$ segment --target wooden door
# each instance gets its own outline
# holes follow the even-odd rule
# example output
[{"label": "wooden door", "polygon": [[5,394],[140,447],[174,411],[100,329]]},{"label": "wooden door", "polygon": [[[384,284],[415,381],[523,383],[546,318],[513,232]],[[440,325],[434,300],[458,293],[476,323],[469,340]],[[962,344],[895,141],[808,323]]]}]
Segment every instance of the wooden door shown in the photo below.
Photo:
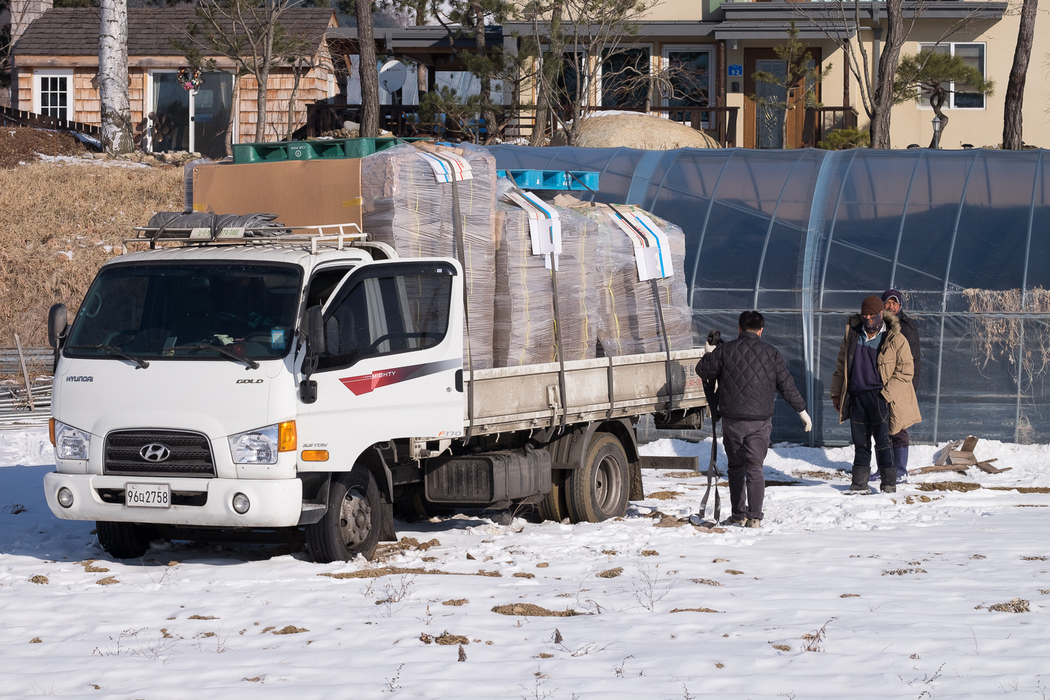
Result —
[{"label": "wooden door", "polygon": [[[758,71],[769,72],[779,76],[786,75],[787,67],[786,61],[778,58],[772,48],[745,49],[744,72],[744,148],[799,148],[803,146],[803,130],[805,114],[804,86],[798,85],[785,92],[782,87],[756,82],[752,76]],[[745,96],[756,94],[763,95],[781,102],[786,97],[789,107],[786,113],[782,110],[758,107],[755,101]],[[820,65],[821,55],[819,48],[811,47],[810,52],[816,65]],[[818,101],[820,96],[820,83],[816,87]],[[785,117],[787,122],[786,135],[783,127]]]}]

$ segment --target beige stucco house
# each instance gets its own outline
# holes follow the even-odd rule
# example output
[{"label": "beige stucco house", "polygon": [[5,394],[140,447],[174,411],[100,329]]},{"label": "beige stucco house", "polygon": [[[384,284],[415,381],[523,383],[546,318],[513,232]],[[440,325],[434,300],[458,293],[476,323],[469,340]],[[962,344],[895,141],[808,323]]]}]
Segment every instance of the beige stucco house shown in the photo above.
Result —
[{"label": "beige stucco house", "polygon": [[[852,123],[866,131],[868,122],[861,97],[861,85],[849,70],[835,37],[851,37],[864,43],[873,73],[886,29],[885,2],[859,2],[860,22],[854,20],[854,3],[762,1],[677,0],[657,3],[641,17],[639,35],[631,40],[632,50],[640,53],[654,72],[673,63],[692,66],[703,75],[707,95],[690,100],[662,101],[663,107],[709,105],[726,111],[735,108],[737,118],[728,125],[735,131],[722,140],[731,145],[766,148],[805,146],[830,129]],[[929,45],[961,56],[995,83],[994,95],[955,93],[946,107],[950,122],[940,142],[942,148],[994,146],[1000,144],[1003,124],[1003,102],[1018,32],[1019,3],[971,0],[908,0],[904,3],[909,33],[902,54],[912,54]],[[771,88],[750,78],[758,70],[776,72],[783,69],[772,48],[785,41],[792,20],[817,63],[832,67],[817,88],[821,109],[806,122],[804,108],[789,112],[786,145],[778,115],[763,114],[747,96]],[[1045,10],[1039,14],[1024,105],[1025,142],[1038,145],[1048,118],[1050,88],[1040,67],[1047,51],[1040,38],[1050,36],[1050,17]],[[891,127],[892,148],[930,144],[934,114],[929,106],[912,101],[893,107]],[[595,86],[592,99],[594,106],[619,107],[618,99],[601,86]],[[533,34],[530,23],[505,24],[504,36]],[[703,115],[711,127],[719,114]]]}]

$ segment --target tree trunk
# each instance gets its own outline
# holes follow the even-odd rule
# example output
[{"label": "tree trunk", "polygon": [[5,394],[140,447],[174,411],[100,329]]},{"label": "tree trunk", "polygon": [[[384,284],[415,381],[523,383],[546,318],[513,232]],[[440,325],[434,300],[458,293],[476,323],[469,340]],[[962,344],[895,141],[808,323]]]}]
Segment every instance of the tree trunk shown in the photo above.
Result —
[{"label": "tree trunk", "polygon": [[359,71],[361,94],[360,137],[376,137],[379,133],[379,89],[378,76],[371,10],[371,3],[365,0],[358,0],[356,4],[358,25],[358,44],[360,60]]},{"label": "tree trunk", "polygon": [[552,105],[552,96],[555,90],[554,85],[558,75],[561,71],[564,45],[561,26],[563,8],[561,0],[555,0],[552,5],[550,28],[548,34],[548,50],[542,62],[538,85],[535,125],[529,145],[538,146],[543,144],[548,126],[548,115]]},{"label": "tree trunk", "polygon": [[940,121],[938,129],[933,133],[929,147],[930,149],[938,148],[949,120],[948,116],[942,111],[943,105],[947,98],[947,93],[933,93],[930,98],[931,107],[937,117]]},{"label": "tree trunk", "polygon": [[[136,149],[132,136],[127,48],[127,0],[101,0],[100,12],[101,16],[99,35],[99,82],[102,144],[105,151],[112,154],[127,153]],[[69,115],[73,118],[72,108]]]},{"label": "tree trunk", "polygon": [[[492,139],[496,125],[496,119],[491,97],[491,77],[487,72],[479,77],[480,81],[481,115],[485,132],[484,137],[478,139],[483,143],[487,143]],[[483,59],[487,56],[484,9],[479,3],[472,3],[474,12],[475,28],[475,45],[479,58]]]},{"label": "tree trunk", "polygon": [[1002,149],[1007,150],[1019,150],[1023,149],[1022,130],[1022,118],[1023,96],[1028,66],[1032,49],[1038,0],[1023,0],[1017,42],[1004,103],[1004,124]]},{"label": "tree trunk", "polygon": [[903,0],[888,0],[886,4],[887,16],[887,28],[884,49],[879,57],[877,82],[872,107],[873,112],[870,126],[871,148],[889,149],[891,145],[890,132],[890,123],[891,111],[894,101],[893,85],[903,45],[906,38],[904,30]]}]

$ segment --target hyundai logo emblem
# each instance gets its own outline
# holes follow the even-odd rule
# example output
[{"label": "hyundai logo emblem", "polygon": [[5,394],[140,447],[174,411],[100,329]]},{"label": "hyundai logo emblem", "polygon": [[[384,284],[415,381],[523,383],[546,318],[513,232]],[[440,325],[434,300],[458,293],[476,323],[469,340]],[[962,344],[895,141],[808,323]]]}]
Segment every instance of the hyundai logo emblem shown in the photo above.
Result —
[{"label": "hyundai logo emblem", "polygon": [[150,443],[141,448],[139,452],[140,456],[146,461],[156,463],[166,461],[171,455],[171,451],[169,447],[163,444],[157,443]]}]

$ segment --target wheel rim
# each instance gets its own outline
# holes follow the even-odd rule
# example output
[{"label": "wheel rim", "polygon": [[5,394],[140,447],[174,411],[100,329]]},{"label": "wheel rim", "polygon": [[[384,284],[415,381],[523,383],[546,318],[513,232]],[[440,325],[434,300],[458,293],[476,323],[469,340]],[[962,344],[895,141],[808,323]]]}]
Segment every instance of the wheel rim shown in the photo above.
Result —
[{"label": "wheel rim", "polygon": [[594,491],[596,504],[601,512],[607,514],[614,510],[619,500],[619,496],[622,491],[622,473],[619,462],[614,456],[605,456],[597,466],[595,473]]},{"label": "wheel rim", "polygon": [[363,491],[357,487],[353,487],[347,491],[342,503],[340,513],[340,528],[345,547],[352,550],[364,542],[370,533],[371,525],[371,508]]}]

